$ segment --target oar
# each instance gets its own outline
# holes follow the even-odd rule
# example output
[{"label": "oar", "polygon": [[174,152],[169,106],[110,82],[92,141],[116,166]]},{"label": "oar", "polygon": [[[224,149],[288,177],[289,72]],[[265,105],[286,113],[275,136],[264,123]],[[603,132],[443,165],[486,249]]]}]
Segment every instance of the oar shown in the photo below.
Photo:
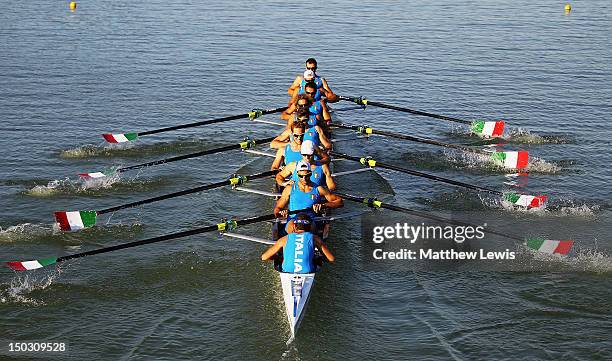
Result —
[{"label": "oar", "polygon": [[364,97],[339,96],[339,99],[353,102],[364,107],[368,105],[395,110],[412,114],[424,116],[458,123],[470,125],[472,132],[484,137],[502,137],[505,125],[505,121],[472,121],[436,114],[388,104],[368,100]]},{"label": "oar", "polygon": [[200,126],[235,120],[246,118],[253,120],[264,115],[281,112],[287,109],[287,107],[281,107],[279,108],[263,110],[265,109],[254,109],[249,112],[237,115],[227,116],[219,118],[202,121],[152,130],[140,132],[120,133],[108,133],[102,135],[107,142],[112,143],[121,143],[135,140],[139,137],[153,134]]},{"label": "oar", "polygon": [[439,146],[452,149],[456,149],[468,152],[490,156],[493,162],[506,168],[515,169],[524,169],[528,164],[529,158],[528,151],[489,152],[481,149],[460,145],[441,142],[434,140],[423,138],[392,132],[374,129],[368,126],[359,126],[340,123],[333,123],[331,125],[339,128],[355,130],[358,134],[367,136],[371,134],[375,134],[389,137],[421,143]]},{"label": "oar", "polygon": [[[224,221],[220,223],[200,228],[169,234],[142,240],[117,245],[59,257],[51,257],[27,261],[19,261],[3,262],[10,268],[17,271],[32,270],[59,263],[73,259],[110,252],[123,249],[165,241],[214,231],[224,232],[234,230],[236,227],[275,219],[274,213],[237,220]],[[299,209],[288,213],[293,214],[309,210],[310,209]]]},{"label": "oar", "polygon": [[[369,198],[359,197],[344,193],[334,192],[338,196],[346,200],[364,204],[372,208],[381,208],[399,212],[419,217],[461,226],[467,226],[476,227],[476,225],[471,224],[451,219],[440,217],[426,212],[418,211],[395,205],[382,202],[376,198]],[[488,233],[519,241],[529,248],[548,254],[558,254],[567,255],[571,249],[574,242],[573,240],[547,240],[543,238],[531,238],[525,239],[519,236],[506,233],[490,229],[483,230]]]},{"label": "oar", "polygon": [[252,149],[258,144],[264,144],[272,141],[276,137],[270,137],[258,140],[252,139],[246,137],[242,142],[228,145],[203,151],[167,158],[144,163],[115,169],[110,169],[98,172],[80,173],[78,175],[83,178],[88,180],[91,179],[97,179],[114,175],[114,174],[136,169],[173,162],[197,157],[219,153],[238,149],[243,150]]},{"label": "oar", "polygon": [[377,161],[370,157],[358,157],[333,151],[329,155],[336,157],[351,160],[370,168],[377,167],[397,171],[403,173],[430,179],[437,181],[477,191],[482,191],[500,196],[505,200],[513,204],[527,208],[535,208],[543,206],[548,196],[543,196],[523,195],[512,192],[506,193],[496,190],[450,179],[398,166]]},{"label": "oar", "polygon": [[272,176],[278,171],[274,170],[245,176],[241,175],[235,175],[225,180],[159,196],[128,203],[100,210],[68,211],[58,211],[54,212],[55,219],[62,231],[75,231],[86,228],[90,228],[96,224],[97,216],[100,215],[155,202],[190,194],[214,189],[226,186],[232,186],[234,187],[244,185],[247,181]]}]

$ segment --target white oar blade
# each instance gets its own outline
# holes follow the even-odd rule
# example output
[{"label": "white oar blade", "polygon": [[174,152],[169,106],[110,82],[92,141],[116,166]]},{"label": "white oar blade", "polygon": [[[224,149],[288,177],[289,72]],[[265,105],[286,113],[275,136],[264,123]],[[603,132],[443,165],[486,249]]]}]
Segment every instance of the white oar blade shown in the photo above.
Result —
[{"label": "white oar blade", "polygon": [[109,175],[102,172],[92,172],[90,173],[79,173],[78,176],[85,180],[94,180],[104,178],[109,176]]},{"label": "white oar blade", "polygon": [[60,230],[65,231],[77,231],[81,229],[93,227],[96,223],[97,215],[97,211],[58,211],[54,213],[55,219],[59,226]]},{"label": "white oar blade", "polygon": [[528,151],[510,151],[506,152],[494,152],[490,155],[495,163],[504,167],[508,169],[523,169],[527,167],[529,160],[529,156]]},{"label": "white oar blade", "polygon": [[541,238],[531,238],[526,241],[526,246],[529,248],[539,252],[552,255],[552,254],[567,255],[571,251],[574,241],[572,240],[548,240]]},{"label": "white oar blade", "polygon": [[138,138],[138,134],[136,133],[115,133],[117,134],[109,133],[105,133],[107,134],[102,134],[103,137],[107,142],[112,143],[122,143],[136,140]]},{"label": "white oar blade", "polygon": [[523,207],[529,209],[536,208],[540,208],[544,207],[548,197],[545,195],[538,196],[521,194],[510,192],[512,193],[505,193],[503,197],[504,200],[509,202],[517,206]]},{"label": "white oar blade", "polygon": [[487,138],[498,138],[503,136],[505,125],[505,121],[473,121],[471,127],[472,132],[480,136]]}]

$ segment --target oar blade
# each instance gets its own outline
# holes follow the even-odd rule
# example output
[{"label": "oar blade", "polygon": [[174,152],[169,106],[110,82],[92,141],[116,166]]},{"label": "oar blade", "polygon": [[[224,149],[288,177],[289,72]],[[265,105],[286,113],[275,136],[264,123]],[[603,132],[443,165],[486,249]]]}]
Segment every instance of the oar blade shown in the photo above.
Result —
[{"label": "oar blade", "polygon": [[474,121],[471,125],[471,129],[473,133],[486,138],[498,138],[503,136],[505,125],[505,121]]},{"label": "oar blade", "polygon": [[59,226],[60,230],[68,232],[69,231],[76,231],[94,226],[96,224],[97,216],[97,212],[92,210],[88,211],[60,211],[54,212],[55,219]]},{"label": "oar blade", "polygon": [[551,254],[567,255],[571,251],[574,241],[572,240],[549,240],[542,238],[531,238],[526,241],[525,245],[529,248],[538,252],[553,255]]},{"label": "oar blade", "polygon": [[104,178],[109,176],[111,174],[108,174],[104,172],[90,172],[88,173],[78,173],[78,176],[82,178],[84,180],[94,180]]},{"label": "oar blade", "polygon": [[494,162],[506,168],[511,169],[523,169],[527,167],[529,159],[528,151],[509,151],[505,152],[492,152],[491,156]]},{"label": "oar blade", "polygon": [[138,138],[138,134],[133,132],[131,133],[110,133],[102,134],[103,138],[109,143],[123,143],[136,140]]},{"label": "oar blade", "polygon": [[13,270],[18,271],[22,271],[33,270],[57,263],[57,258],[44,258],[42,259],[26,261],[19,261],[5,262],[6,265]]},{"label": "oar blade", "polygon": [[503,195],[504,200],[508,201],[514,205],[523,207],[528,209],[539,208],[544,207],[546,203],[548,197],[545,195],[536,196],[532,195],[521,194],[510,192]]}]

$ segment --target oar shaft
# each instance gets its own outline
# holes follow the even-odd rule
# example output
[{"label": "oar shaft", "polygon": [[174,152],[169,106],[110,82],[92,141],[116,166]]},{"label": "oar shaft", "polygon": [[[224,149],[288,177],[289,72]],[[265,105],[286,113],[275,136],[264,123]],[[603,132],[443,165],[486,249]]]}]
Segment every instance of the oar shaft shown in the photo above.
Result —
[{"label": "oar shaft", "polygon": [[[180,125],[162,128],[138,133],[138,136],[141,136],[153,134],[170,131],[200,126],[235,120],[244,118],[248,118],[250,116],[249,112],[244,114],[242,114],[213,119]],[[262,114],[270,114],[285,111],[287,107],[274,108],[276,109],[263,110]]]},{"label": "oar shaft", "polygon": [[[231,185],[230,179],[221,181],[201,186],[181,191],[171,193],[138,201],[125,204],[104,209],[97,212],[98,215],[113,212],[124,209],[135,207],[142,205],[177,197],[200,192],[214,189],[229,185]],[[246,176],[248,180],[260,179],[274,175],[277,171],[268,171],[260,173]]]},{"label": "oar shaft", "polygon": [[[471,125],[471,122],[463,119],[455,118],[427,112],[412,109],[373,101],[367,100],[367,105],[370,105],[383,108],[390,109],[413,114],[418,115],[444,120],[455,122],[463,124]],[[339,96],[339,99],[344,100],[355,102],[359,101],[360,98],[348,96]]]},{"label": "oar shaft", "polygon": [[[457,186],[479,191],[483,191],[488,192],[494,194],[503,195],[503,193],[499,191],[466,183],[438,176],[417,171],[410,169],[397,166],[377,161],[376,162],[376,167],[392,170],[412,175],[430,179],[441,182]],[[349,155],[332,151],[330,154],[337,157],[352,160],[357,162],[361,162],[362,158]]]},{"label": "oar shaft", "polygon": [[[416,142],[420,143],[434,145],[454,149],[470,152],[482,154],[489,154],[484,151],[475,148],[471,148],[466,146],[441,142],[434,140],[423,138],[416,137],[399,133],[392,132],[374,129],[370,129],[371,134],[375,134],[394,138]],[[359,126],[350,125],[338,123],[333,123],[332,126],[334,126],[345,129],[359,130]]]},{"label": "oar shaft", "polygon": [[[146,167],[178,161],[197,157],[229,151],[237,149],[241,149],[241,143],[237,143],[221,147],[198,152],[177,156],[153,161],[135,165],[119,168],[115,172],[124,172],[130,170],[138,169]],[[276,138],[274,137],[269,137],[263,139],[257,140],[257,143],[265,143],[270,142]]]},{"label": "oar shaft", "polygon": [[[123,249],[165,241],[185,237],[219,230],[219,225],[215,224],[200,228],[174,233],[137,241],[102,248],[75,254],[63,256],[56,259],[56,263],[78,258],[110,252]],[[273,220],[277,217],[273,214],[250,217],[235,221],[235,225],[240,226],[266,221]],[[301,209],[299,210],[290,211],[289,214],[294,214],[310,210],[308,209]]]}]

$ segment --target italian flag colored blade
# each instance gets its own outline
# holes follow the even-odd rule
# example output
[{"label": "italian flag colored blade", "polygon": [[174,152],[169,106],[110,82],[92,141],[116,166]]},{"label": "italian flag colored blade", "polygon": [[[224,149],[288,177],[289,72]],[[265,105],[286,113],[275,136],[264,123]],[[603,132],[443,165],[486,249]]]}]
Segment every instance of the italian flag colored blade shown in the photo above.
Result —
[{"label": "italian flag colored blade", "polygon": [[515,205],[522,206],[528,208],[537,208],[543,206],[547,199],[547,195],[540,196],[526,195],[514,193],[504,193],[504,199],[510,202]]},{"label": "italian flag colored blade", "polygon": [[98,179],[110,176],[113,173],[111,172],[91,172],[89,173],[79,173],[78,176],[86,180],[91,180]]},{"label": "italian flag colored blade", "polygon": [[542,238],[532,238],[528,239],[526,243],[527,247],[542,253],[551,254],[556,254],[567,255],[570,251],[573,245],[574,241],[572,240],[546,240]]},{"label": "italian flag colored blade", "polygon": [[14,270],[19,271],[32,270],[44,267],[50,265],[57,263],[57,258],[45,258],[43,259],[27,261],[22,261],[6,262],[7,266]]},{"label": "italian flag colored blade", "polygon": [[482,136],[495,138],[498,137],[502,137],[504,132],[505,122],[503,121],[474,121],[471,126],[471,130],[475,133]]},{"label": "italian flag colored blade", "polygon": [[95,211],[59,211],[54,213],[56,221],[62,231],[76,231],[82,229],[91,227],[96,224],[97,212]]},{"label": "italian flag colored blade", "polygon": [[136,140],[138,138],[138,134],[136,133],[122,133],[116,134],[109,133],[105,134],[101,134],[107,142],[112,143],[122,143]]},{"label": "italian flag colored blade", "polygon": [[497,163],[502,164],[505,168],[516,169],[523,169],[527,167],[529,159],[528,151],[511,151],[507,152],[492,152],[492,159]]}]

